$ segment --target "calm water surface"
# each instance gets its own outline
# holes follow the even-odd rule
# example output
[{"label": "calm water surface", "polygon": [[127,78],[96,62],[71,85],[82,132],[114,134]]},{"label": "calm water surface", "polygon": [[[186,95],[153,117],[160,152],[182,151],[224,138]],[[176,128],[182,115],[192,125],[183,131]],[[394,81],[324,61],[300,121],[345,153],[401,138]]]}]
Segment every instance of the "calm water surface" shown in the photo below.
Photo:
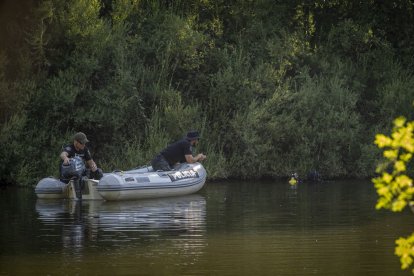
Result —
[{"label": "calm water surface", "polygon": [[284,182],[216,183],[210,184],[199,194],[175,198],[121,202],[86,201],[79,203],[66,200],[38,200],[32,189],[8,189],[0,191],[0,275],[239,275],[409,275],[409,271],[401,271],[398,258],[394,254],[395,240],[400,236],[408,236],[414,229],[414,216],[409,211],[398,213],[375,210],[376,195],[372,184],[368,181],[341,181],[306,185],[302,184],[295,188]]}]

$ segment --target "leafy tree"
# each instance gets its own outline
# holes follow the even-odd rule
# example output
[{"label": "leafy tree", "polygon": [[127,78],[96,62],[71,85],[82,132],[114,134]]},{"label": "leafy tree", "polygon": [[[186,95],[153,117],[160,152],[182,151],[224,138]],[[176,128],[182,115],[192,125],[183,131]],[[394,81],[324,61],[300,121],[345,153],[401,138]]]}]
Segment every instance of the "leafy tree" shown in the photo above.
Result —
[{"label": "leafy tree", "polygon": [[74,131],[86,131],[93,142],[91,151],[104,169],[121,168],[146,163],[158,150],[191,128],[201,129],[203,136],[199,149],[208,152],[209,158],[205,163],[211,176],[254,178],[263,176],[284,177],[293,170],[303,172],[316,167],[328,177],[372,177],[374,163],[378,158],[378,149],[370,142],[375,134],[390,127],[388,118],[400,114],[407,117],[414,115],[409,103],[413,95],[414,78],[412,74],[414,50],[412,36],[413,0],[386,1],[316,0],[216,0],[173,1],[107,0],[31,0],[21,1],[5,0],[0,5],[0,146],[0,179],[17,180],[23,184],[34,183],[36,179],[56,170],[56,156],[63,143],[67,142]]},{"label": "leafy tree", "polygon": [[[394,126],[391,136],[380,134],[376,135],[375,143],[379,148],[383,149],[383,155],[387,161],[377,166],[377,172],[381,175],[373,179],[379,197],[376,206],[377,209],[388,209],[394,212],[401,212],[405,207],[413,205],[414,190],[412,176],[408,167],[413,156],[414,150],[414,121],[407,122],[404,117],[400,117],[394,120]],[[406,269],[412,265],[414,258],[414,232],[406,238],[399,238],[396,242],[397,246],[394,253],[400,257],[401,265],[402,269]],[[414,273],[414,269],[411,271]]]}]

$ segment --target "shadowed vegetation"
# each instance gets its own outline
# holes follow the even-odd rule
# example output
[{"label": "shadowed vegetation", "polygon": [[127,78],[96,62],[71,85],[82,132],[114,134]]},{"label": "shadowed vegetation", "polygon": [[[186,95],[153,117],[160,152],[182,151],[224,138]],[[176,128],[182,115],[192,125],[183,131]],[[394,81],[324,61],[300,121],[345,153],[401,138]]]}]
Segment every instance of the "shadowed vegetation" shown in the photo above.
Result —
[{"label": "shadowed vegetation", "polygon": [[87,133],[94,158],[105,171],[129,168],[146,164],[166,144],[184,135],[187,130],[198,129],[203,136],[198,151],[209,155],[205,163],[210,179],[235,178],[286,177],[295,171],[302,175],[315,168],[326,178],[371,177],[381,154],[372,142],[375,133],[390,131],[393,118],[399,114],[412,119],[414,51],[413,1],[298,1],[251,0],[213,1],[75,0],[9,1],[0,3],[0,178],[2,182],[29,185],[48,175],[56,175],[60,149],[77,130]]}]

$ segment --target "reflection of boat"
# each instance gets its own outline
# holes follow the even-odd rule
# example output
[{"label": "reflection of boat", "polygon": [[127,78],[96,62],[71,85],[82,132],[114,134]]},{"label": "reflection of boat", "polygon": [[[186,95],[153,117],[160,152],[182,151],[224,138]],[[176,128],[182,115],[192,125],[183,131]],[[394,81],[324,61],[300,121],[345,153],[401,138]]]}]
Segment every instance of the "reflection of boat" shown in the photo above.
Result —
[{"label": "reflection of boat", "polygon": [[39,219],[44,222],[52,222],[54,224],[59,220],[68,215],[76,214],[76,210],[82,207],[87,209],[86,213],[91,214],[95,213],[99,208],[100,205],[102,205],[103,201],[86,201],[83,203],[74,201],[70,201],[61,199],[41,199],[37,199],[35,208],[39,215]]},{"label": "reflection of boat", "polygon": [[[121,266],[142,258],[145,264],[145,259],[156,256],[170,258],[172,253],[178,263],[190,263],[197,262],[197,258],[204,254],[207,245],[206,232],[206,200],[202,194],[189,195],[159,199],[148,199],[132,201],[102,201],[97,200],[79,201],[62,199],[58,200],[51,200],[37,199],[36,208],[38,215],[38,222],[35,227],[39,230],[38,238],[50,248],[57,249],[59,253],[59,260],[65,264],[80,264],[93,251],[99,250],[103,261],[119,260]],[[125,274],[121,267],[116,267],[108,274]],[[76,273],[81,270],[69,270]],[[72,265],[65,269],[73,269]]]},{"label": "reflection of boat", "polygon": [[35,207],[37,212],[38,212],[40,220],[44,221],[55,220],[62,215],[69,212],[68,202],[64,200],[58,199],[47,199],[49,200],[42,199],[38,199]]},{"label": "reflection of boat", "polygon": [[88,235],[84,233],[70,232],[64,233],[66,240],[82,237],[85,239],[96,240],[100,237],[107,241],[116,240],[120,233],[123,233],[123,237],[127,240],[141,237],[157,235],[161,233],[178,234],[185,233],[188,239],[192,233],[197,236],[205,231],[206,207],[206,203],[205,199],[202,195],[195,194],[183,196],[158,199],[149,199],[133,201],[114,202],[102,201],[85,201],[85,202],[62,200],[50,200],[38,199],[36,203],[36,209],[40,221],[47,227],[54,226],[61,226],[63,230],[67,229],[71,229],[75,226],[80,229],[85,229]]},{"label": "reflection of boat", "polygon": [[[123,172],[121,171],[111,173],[107,173],[99,180],[82,178],[82,199],[89,200],[103,199],[110,200],[129,200],[147,198],[154,198],[185,195],[195,193],[201,189],[205,183],[207,174],[203,166],[199,163],[189,164],[185,163],[180,165],[171,171],[154,171],[151,166]],[[52,177],[41,179],[35,188],[35,192],[39,198],[47,199],[66,198],[75,199],[76,195],[73,180],[66,184]]]},{"label": "reflection of boat", "polygon": [[90,256],[98,258],[95,262],[109,265],[116,264],[103,274],[128,274],[131,270],[127,267],[132,264],[145,267],[141,272],[149,271],[153,268],[148,260],[155,258],[173,260],[172,265],[181,264],[195,264],[206,251],[207,244],[206,229],[206,201],[205,196],[198,194],[181,196],[158,199],[148,199],[132,201],[106,201],[100,200],[79,201],[62,199],[58,200],[51,200],[37,199],[36,204],[38,223],[36,223],[37,241],[41,243],[41,252],[47,249],[53,253],[58,252],[58,262],[54,259],[50,261],[54,264],[58,263],[57,270],[62,269],[73,274],[83,274],[84,266],[81,270],[77,269],[85,263],[91,262]]},{"label": "reflection of boat", "polygon": [[100,229],[107,231],[132,230],[142,232],[150,232],[162,230],[169,232],[186,232],[199,231],[205,228],[206,204],[204,197],[200,195],[195,194],[184,196],[159,199],[149,199],[136,201],[114,202],[103,202],[97,214]]}]

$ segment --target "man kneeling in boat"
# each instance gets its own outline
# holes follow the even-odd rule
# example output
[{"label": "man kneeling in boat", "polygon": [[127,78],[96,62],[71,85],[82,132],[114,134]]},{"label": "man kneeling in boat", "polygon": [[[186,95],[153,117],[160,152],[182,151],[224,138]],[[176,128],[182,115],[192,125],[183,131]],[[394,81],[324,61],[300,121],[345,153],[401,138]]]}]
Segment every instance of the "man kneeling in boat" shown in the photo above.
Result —
[{"label": "man kneeling in boat", "polygon": [[175,164],[180,163],[193,163],[205,160],[207,156],[201,153],[193,157],[192,147],[196,147],[200,138],[198,131],[190,131],[184,138],[168,146],[159,153],[151,162],[152,167],[156,171],[160,170],[163,171],[167,171],[172,170]]}]

